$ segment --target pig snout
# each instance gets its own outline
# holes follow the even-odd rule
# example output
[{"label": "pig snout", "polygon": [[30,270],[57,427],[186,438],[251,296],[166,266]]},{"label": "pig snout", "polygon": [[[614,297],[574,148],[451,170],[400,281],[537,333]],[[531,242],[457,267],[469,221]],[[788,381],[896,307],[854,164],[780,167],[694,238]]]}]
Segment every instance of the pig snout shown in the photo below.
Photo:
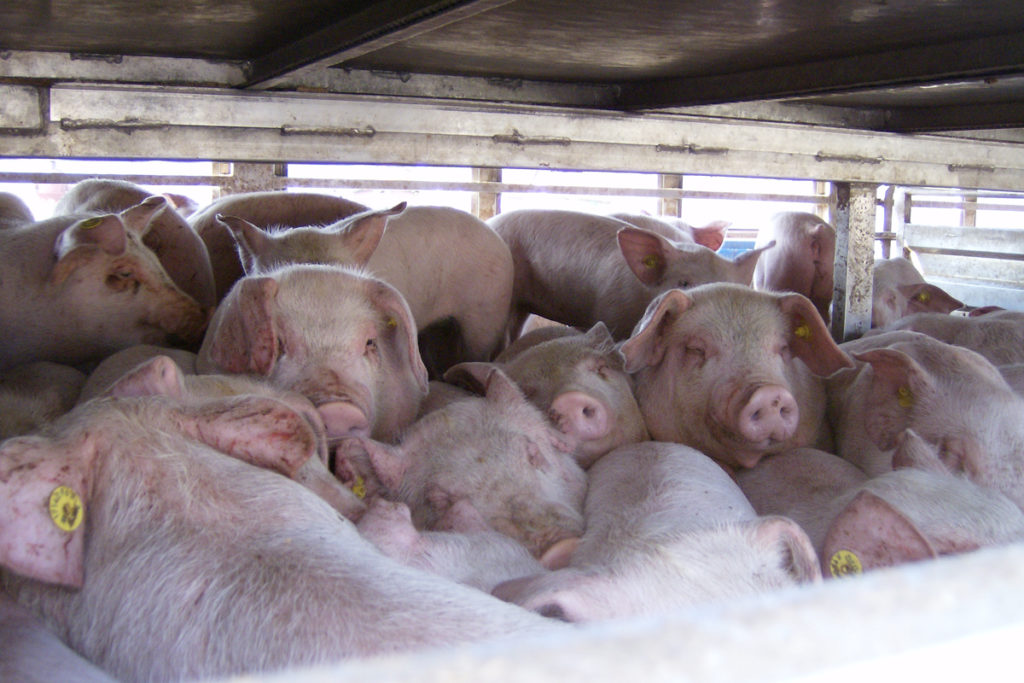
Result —
[{"label": "pig snout", "polygon": [[611,425],[607,409],[600,401],[582,392],[576,391],[571,391],[560,394],[552,402],[549,412],[550,417],[560,430],[569,435],[577,437],[582,442],[601,439],[608,435]]},{"label": "pig snout", "polygon": [[779,385],[764,385],[755,389],[748,399],[740,404],[736,416],[736,426],[739,433],[743,438],[753,443],[762,443],[770,441],[785,441],[793,436],[798,425],[799,411],[795,399],[787,389]]},{"label": "pig snout", "polygon": [[370,430],[369,420],[365,412],[351,402],[343,401],[329,401],[318,405],[317,410],[325,425],[328,439],[353,436],[369,436]]}]

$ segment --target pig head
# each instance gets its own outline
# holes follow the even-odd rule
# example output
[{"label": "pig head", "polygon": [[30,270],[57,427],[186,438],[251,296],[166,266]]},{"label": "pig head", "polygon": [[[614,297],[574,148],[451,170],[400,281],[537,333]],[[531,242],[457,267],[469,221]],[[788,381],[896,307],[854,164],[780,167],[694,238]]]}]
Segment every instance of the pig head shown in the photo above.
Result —
[{"label": "pig head", "polygon": [[362,434],[389,441],[413,420],[427,389],[426,371],[417,349],[415,324],[403,298],[392,286],[352,269],[335,266],[302,265],[285,267],[260,276],[243,278],[230,291],[217,310],[196,361],[198,372],[250,374],[265,377],[272,385],[301,393],[315,404],[326,425],[329,438]]},{"label": "pig head", "polygon": [[733,284],[717,283],[686,291],[670,290],[652,302],[632,337],[621,346],[628,372],[635,374],[637,399],[652,439],[687,444],[732,467],[751,467],[765,454],[828,441],[829,436],[824,420],[824,386],[821,378],[853,363],[833,342],[820,316],[807,298],[797,294],[772,294]]}]

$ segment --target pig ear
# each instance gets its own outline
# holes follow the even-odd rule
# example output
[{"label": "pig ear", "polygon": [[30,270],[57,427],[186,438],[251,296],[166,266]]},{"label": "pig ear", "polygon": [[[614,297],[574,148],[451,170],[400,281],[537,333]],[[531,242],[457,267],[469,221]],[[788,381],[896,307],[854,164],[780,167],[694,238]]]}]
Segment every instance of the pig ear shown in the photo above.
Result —
[{"label": "pig ear", "polygon": [[655,233],[635,227],[624,227],[619,230],[616,237],[621,251],[629,267],[639,280],[646,285],[655,286],[661,282],[665,275],[670,253],[676,249],[665,238]]},{"label": "pig ear", "polygon": [[55,242],[54,251],[56,262],[50,275],[50,281],[58,286],[75,270],[92,259],[95,251],[79,249],[88,246],[97,247],[105,253],[116,256],[124,253],[127,247],[127,235],[124,225],[117,216],[108,214],[79,220],[59,234]]},{"label": "pig ear", "polygon": [[727,230],[732,223],[727,221],[715,221],[700,227],[690,226],[696,243],[716,251],[720,249],[724,242]]},{"label": "pig ear", "polygon": [[669,344],[669,337],[673,323],[693,304],[691,298],[681,290],[673,289],[662,294],[652,302],[630,338],[623,343],[620,349],[625,359],[625,372],[634,373],[646,367],[656,366],[662,361]]},{"label": "pig ear", "polygon": [[153,215],[166,206],[166,199],[160,195],[154,195],[147,198],[140,203],[123,211],[118,214],[127,229],[141,237],[151,229]]},{"label": "pig ear", "polygon": [[350,251],[352,260],[356,265],[365,266],[377,248],[384,234],[388,221],[392,216],[402,213],[406,207],[406,202],[402,202],[389,209],[365,212],[343,220],[329,228],[341,236],[346,249]]},{"label": "pig ear", "polygon": [[239,281],[218,307],[199,354],[197,365],[201,372],[219,371],[237,374],[253,373],[267,377],[272,371],[278,358],[278,335],[274,313],[274,302],[278,289],[277,281],[268,277],[255,277],[248,276]]},{"label": "pig ear", "polygon": [[80,588],[84,577],[84,540],[97,447],[94,436],[87,434],[71,442],[59,442],[43,437],[22,437],[9,439],[0,446],[0,565],[28,577],[44,582]]},{"label": "pig ear", "polygon": [[882,450],[895,449],[897,437],[909,426],[910,417],[916,404],[933,389],[932,383],[925,370],[911,358],[899,350],[888,348],[881,348],[853,354],[854,358],[868,363],[873,367],[870,393],[866,403],[867,409],[865,429],[870,439]]},{"label": "pig ear", "polygon": [[525,402],[524,395],[516,383],[497,365],[492,365],[484,381],[485,396],[489,401],[500,402]]},{"label": "pig ear", "polygon": [[368,280],[371,288],[370,293],[371,301],[384,313],[384,325],[381,337],[386,343],[396,361],[406,364],[409,371],[416,377],[421,392],[424,396],[428,390],[428,373],[419,350],[416,324],[406,301],[398,291],[383,281],[375,280]]},{"label": "pig ear", "polygon": [[181,411],[185,419],[181,421],[181,426],[187,434],[214,449],[253,465],[278,472],[293,479],[298,469],[317,452],[319,443],[316,434],[302,415],[281,401],[265,397],[247,396],[243,398],[221,399],[204,402]]},{"label": "pig ear", "polygon": [[949,473],[948,468],[944,465],[935,449],[923,439],[914,430],[907,428],[897,438],[897,444],[892,461],[893,470],[900,469],[912,468],[941,473]]},{"label": "pig ear", "polygon": [[937,554],[933,547],[912,522],[883,499],[868,491],[860,491],[836,518],[827,531],[823,547],[822,566],[831,577],[840,577],[860,573],[872,569],[925,559],[936,558]]},{"label": "pig ear", "polygon": [[587,345],[599,351],[612,351],[615,345],[615,341],[604,321],[597,321],[584,335],[584,340]]},{"label": "pig ear", "polygon": [[783,552],[783,563],[792,576],[800,583],[817,582],[822,578],[818,557],[812,543],[804,530],[795,522],[787,517],[777,516],[765,516],[755,523],[755,538],[759,544],[781,548]]},{"label": "pig ear", "polygon": [[106,390],[105,395],[117,397],[136,397],[156,395],[162,395],[180,399],[184,394],[184,376],[177,364],[170,357],[161,355],[153,358],[138,366],[124,375]]},{"label": "pig ear", "polygon": [[848,355],[840,349],[831,337],[819,313],[809,299],[799,294],[786,294],[779,297],[778,304],[788,323],[789,334],[788,343],[793,355],[801,360],[817,376],[828,376],[840,369],[853,367],[854,363]]},{"label": "pig ear", "polygon": [[367,438],[358,439],[364,449],[374,473],[378,480],[392,492],[397,490],[400,486],[403,478],[410,465],[409,458],[393,447]]},{"label": "pig ear", "polygon": [[963,302],[953,297],[939,287],[930,284],[922,283],[910,285],[902,285],[897,288],[902,296],[906,297],[908,313],[929,312],[949,313],[964,306]]},{"label": "pig ear", "polygon": [[560,540],[551,545],[548,549],[544,551],[539,559],[541,565],[550,570],[555,570],[564,568],[568,566],[580,543],[580,537],[571,537]]},{"label": "pig ear", "polygon": [[240,217],[217,214],[214,220],[229,230],[235,241],[238,253],[245,273],[252,274],[257,268],[257,263],[261,255],[266,254],[272,240],[269,234],[254,224]]},{"label": "pig ear", "polygon": [[777,241],[773,240],[763,246],[749,250],[740,254],[733,260],[734,268],[744,284],[750,285],[753,280],[753,275],[759,258],[763,252],[775,246]]},{"label": "pig ear", "polygon": [[492,371],[499,366],[495,363],[479,362],[461,362],[448,369],[443,376],[444,381],[480,395],[485,395],[488,380]]}]

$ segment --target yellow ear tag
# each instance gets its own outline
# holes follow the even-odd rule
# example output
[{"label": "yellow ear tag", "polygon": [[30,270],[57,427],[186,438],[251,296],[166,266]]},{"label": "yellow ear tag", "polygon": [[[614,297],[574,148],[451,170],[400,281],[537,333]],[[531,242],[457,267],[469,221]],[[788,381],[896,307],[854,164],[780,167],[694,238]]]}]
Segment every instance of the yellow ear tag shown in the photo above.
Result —
[{"label": "yellow ear tag", "polygon": [[927,303],[930,299],[930,292],[926,291],[920,291],[916,297],[919,302],[923,303]]},{"label": "yellow ear tag", "polygon": [[94,228],[99,225],[103,221],[102,217],[94,217],[89,219],[82,221],[78,224],[80,229],[86,230]]},{"label": "yellow ear tag", "polygon": [[829,569],[832,576],[837,578],[854,575],[858,575],[863,573],[863,569],[858,557],[853,552],[846,550],[839,550],[831,556],[829,563]]},{"label": "yellow ear tag", "polygon": [[659,264],[660,260],[657,256],[653,255],[647,255],[642,261],[643,265],[650,269],[656,268]]},{"label": "yellow ear tag", "polygon": [[899,406],[903,408],[909,408],[913,406],[914,402],[914,397],[908,387],[902,386],[897,391],[897,401]]},{"label": "yellow ear tag", "polygon": [[811,336],[811,331],[809,327],[806,323],[802,323],[796,327],[794,331],[795,336],[805,341],[809,340]]},{"label": "yellow ear tag", "polygon": [[53,490],[49,498],[48,507],[50,515],[56,526],[65,531],[71,532],[78,528],[84,519],[84,507],[80,498],[70,487],[60,486]]},{"label": "yellow ear tag", "polygon": [[361,500],[365,498],[367,492],[364,479],[360,476],[357,475],[351,489],[354,494]]},{"label": "yellow ear tag", "polygon": [[398,326],[397,320],[393,317],[388,317],[385,323],[387,328],[392,329]]}]

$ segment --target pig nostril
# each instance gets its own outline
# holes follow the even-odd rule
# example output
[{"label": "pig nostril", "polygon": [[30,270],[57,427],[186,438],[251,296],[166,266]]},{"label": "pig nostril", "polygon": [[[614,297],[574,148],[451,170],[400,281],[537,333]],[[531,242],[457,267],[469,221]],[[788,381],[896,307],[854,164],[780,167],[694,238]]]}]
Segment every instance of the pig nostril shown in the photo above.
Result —
[{"label": "pig nostril", "polygon": [[593,407],[588,406],[583,408],[583,414],[585,418],[591,419],[595,416],[596,412]]}]

